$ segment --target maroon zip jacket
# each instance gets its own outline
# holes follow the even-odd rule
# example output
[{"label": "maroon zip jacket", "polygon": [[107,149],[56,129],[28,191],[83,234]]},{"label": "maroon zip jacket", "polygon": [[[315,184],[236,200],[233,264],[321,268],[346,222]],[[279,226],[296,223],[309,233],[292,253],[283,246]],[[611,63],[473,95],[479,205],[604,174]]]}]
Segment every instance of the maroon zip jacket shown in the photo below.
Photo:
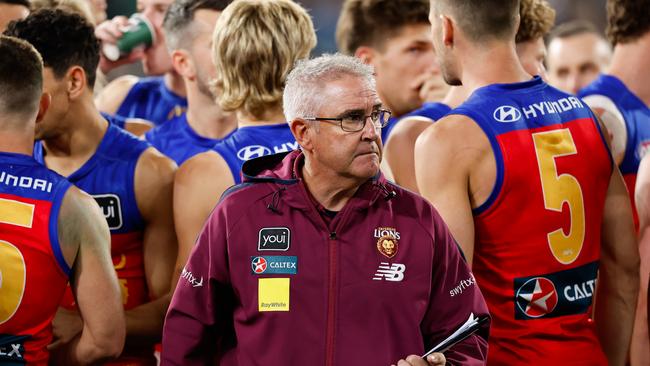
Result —
[{"label": "maroon zip jacket", "polygon": [[[164,323],[162,365],[208,365],[217,357],[222,365],[389,365],[410,354],[420,354],[449,335],[467,319],[470,314],[487,315],[487,306],[459,249],[439,215],[423,198],[388,182],[380,175],[362,185],[355,195],[327,226],[312,202],[303,182],[295,177],[305,157],[299,151],[252,160],[244,165],[244,183],[228,190],[208,219],[178,283]],[[484,328],[445,353],[452,365],[483,365],[486,361],[488,324]]]}]

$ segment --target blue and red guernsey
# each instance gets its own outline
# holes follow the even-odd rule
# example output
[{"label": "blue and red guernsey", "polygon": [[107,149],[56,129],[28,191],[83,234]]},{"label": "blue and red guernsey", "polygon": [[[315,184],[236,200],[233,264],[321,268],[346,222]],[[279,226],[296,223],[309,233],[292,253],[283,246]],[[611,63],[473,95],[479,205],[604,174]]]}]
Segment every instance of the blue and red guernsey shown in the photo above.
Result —
[{"label": "blue and red guernsey", "polygon": [[238,184],[242,182],[241,170],[244,163],[248,160],[268,155],[296,150],[299,146],[290,130],[288,122],[278,124],[241,127],[213,147],[213,150],[217,152],[227,163],[229,167],[235,183]]},{"label": "blue and red guernsey", "polygon": [[46,347],[52,340],[51,323],[64,293],[70,271],[59,246],[57,226],[60,207],[64,196],[70,185],[64,178],[42,166],[30,156],[0,152],[0,365],[21,365],[26,362],[30,365],[47,365],[49,357]]},{"label": "blue and red guernsey", "polygon": [[497,178],[489,199],[474,211],[475,239],[473,270],[493,317],[488,365],[524,365],[539,364],[606,365],[606,360],[598,341],[590,315],[597,274],[601,240],[600,231],[606,194],[613,167],[613,161],[594,115],[582,100],[551,87],[537,77],[530,81],[512,84],[496,84],[478,89],[465,103],[450,113],[468,116],[480,126],[489,139],[496,160]]},{"label": "blue and red guernsey", "polygon": [[149,77],[140,79],[129,91],[116,113],[117,115],[129,118],[140,118],[148,120],[157,125],[161,124],[184,113],[187,108],[187,99],[172,92],[165,84],[163,75],[158,77]]},{"label": "blue and red guernsey", "polygon": [[[143,248],[143,235],[145,224],[137,205],[134,189],[134,178],[136,165],[141,155],[150,145],[116,126],[110,124],[94,155],[81,167],[67,178],[70,182],[93,197],[101,208],[109,226],[111,237],[111,254],[121,290],[124,309],[128,310],[150,301],[144,269]],[[33,156],[40,162],[44,164],[42,143],[36,142]],[[72,309],[75,305],[70,291],[68,291],[62,305]],[[147,350],[146,356],[152,357],[152,351]]]},{"label": "blue and red guernsey", "polygon": [[216,144],[223,140],[221,139],[214,139],[201,136],[190,126],[187,120],[187,113],[184,113],[180,116],[176,117],[169,121],[148,131],[145,135],[145,139],[159,151],[173,160],[180,166],[185,161],[193,156],[211,149]]},{"label": "blue and red guernsey", "polygon": [[634,211],[635,226],[638,230],[638,217],[635,206],[634,196],[637,173],[641,160],[650,147],[650,108],[634,94],[616,77],[609,75],[601,75],[594,82],[582,90],[579,95],[584,98],[596,95],[604,96],[612,101],[623,117],[627,134],[626,147],[623,159],[619,167],[623,175]]}]

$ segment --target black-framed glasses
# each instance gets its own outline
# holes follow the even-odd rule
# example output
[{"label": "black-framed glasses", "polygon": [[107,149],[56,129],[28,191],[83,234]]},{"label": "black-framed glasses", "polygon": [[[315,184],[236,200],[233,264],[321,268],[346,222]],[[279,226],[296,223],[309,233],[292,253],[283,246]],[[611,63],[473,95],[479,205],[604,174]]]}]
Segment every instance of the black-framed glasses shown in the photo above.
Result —
[{"label": "black-framed glasses", "polygon": [[344,132],[356,132],[361,131],[364,127],[367,119],[370,118],[371,121],[376,128],[381,128],[386,127],[391,115],[391,111],[380,109],[374,111],[369,115],[357,114],[359,115],[352,114],[347,116],[334,118],[317,117],[313,118],[304,118],[304,120],[313,121],[321,121],[337,123]]}]

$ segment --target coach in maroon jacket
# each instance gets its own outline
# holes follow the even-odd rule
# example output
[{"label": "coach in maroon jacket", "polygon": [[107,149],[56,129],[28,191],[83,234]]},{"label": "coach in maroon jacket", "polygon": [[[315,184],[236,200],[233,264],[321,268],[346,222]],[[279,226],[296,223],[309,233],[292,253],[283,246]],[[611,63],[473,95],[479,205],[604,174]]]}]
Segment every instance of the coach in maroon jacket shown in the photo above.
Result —
[{"label": "coach in maroon jacket", "polygon": [[[244,164],[244,183],[227,191],[205,225],[176,289],[164,326],[162,365],[208,365],[217,357],[221,365],[386,365],[399,361],[398,365],[444,365],[445,357],[440,353],[425,361],[416,356],[448,336],[472,314],[487,315],[487,307],[471,273],[441,217],[424,199],[386,181],[379,171],[381,156],[380,129],[390,116],[377,97],[371,69],[350,56],[330,55],[299,63],[288,78],[284,96],[284,112],[302,151],[263,157]],[[488,325],[445,353],[446,361],[454,365],[481,365],[486,360]]]}]

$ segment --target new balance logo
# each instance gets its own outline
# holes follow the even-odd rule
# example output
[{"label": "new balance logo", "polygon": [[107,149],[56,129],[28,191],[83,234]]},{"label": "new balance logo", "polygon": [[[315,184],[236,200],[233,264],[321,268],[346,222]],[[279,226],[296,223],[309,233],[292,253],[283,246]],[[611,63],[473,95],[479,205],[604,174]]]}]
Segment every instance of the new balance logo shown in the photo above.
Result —
[{"label": "new balance logo", "polygon": [[390,264],[385,262],[381,262],[376,273],[373,278],[373,280],[384,280],[394,282],[401,282],[404,278],[404,274],[406,266],[403,264]]}]

